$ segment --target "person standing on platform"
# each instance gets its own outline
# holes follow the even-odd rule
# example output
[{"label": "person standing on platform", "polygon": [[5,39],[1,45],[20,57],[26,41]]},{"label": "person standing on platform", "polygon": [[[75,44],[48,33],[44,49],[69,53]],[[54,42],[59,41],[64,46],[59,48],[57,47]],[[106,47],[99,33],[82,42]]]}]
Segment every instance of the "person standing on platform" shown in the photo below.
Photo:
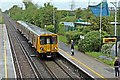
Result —
[{"label": "person standing on platform", "polygon": [[117,58],[114,63],[115,73],[115,77],[119,76],[119,72],[120,62],[118,58]]},{"label": "person standing on platform", "polygon": [[71,56],[75,55],[74,54],[74,43],[72,39],[71,41]]}]

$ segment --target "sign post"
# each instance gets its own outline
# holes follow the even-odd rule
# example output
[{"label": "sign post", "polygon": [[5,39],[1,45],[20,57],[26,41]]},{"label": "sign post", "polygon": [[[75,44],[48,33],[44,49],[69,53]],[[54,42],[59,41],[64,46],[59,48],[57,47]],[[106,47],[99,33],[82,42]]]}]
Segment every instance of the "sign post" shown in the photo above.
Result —
[{"label": "sign post", "polygon": [[104,38],[103,39],[103,43],[115,43],[115,54],[116,52],[115,56],[117,57],[118,56],[117,53],[117,36],[108,36]]}]

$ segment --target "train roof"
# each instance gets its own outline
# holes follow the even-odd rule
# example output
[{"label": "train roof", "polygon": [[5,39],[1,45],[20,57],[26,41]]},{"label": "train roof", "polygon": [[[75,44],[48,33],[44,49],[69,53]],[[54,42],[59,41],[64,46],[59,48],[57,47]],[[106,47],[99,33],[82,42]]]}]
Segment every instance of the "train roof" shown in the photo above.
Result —
[{"label": "train roof", "polygon": [[44,34],[55,34],[51,32],[41,28],[32,24],[22,21],[17,21],[18,23],[24,26],[31,31],[37,35]]}]

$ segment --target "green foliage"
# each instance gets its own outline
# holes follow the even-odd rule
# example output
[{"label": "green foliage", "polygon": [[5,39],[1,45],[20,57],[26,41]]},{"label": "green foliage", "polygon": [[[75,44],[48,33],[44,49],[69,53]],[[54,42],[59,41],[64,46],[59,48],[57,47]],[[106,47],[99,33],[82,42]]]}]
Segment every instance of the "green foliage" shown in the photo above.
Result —
[{"label": "green foliage", "polygon": [[113,45],[114,44],[104,44],[103,46],[102,44],[101,52],[108,56],[111,56],[109,55],[113,53],[111,53],[111,49]]},{"label": "green foliage", "polygon": [[91,20],[95,17],[92,13],[90,9],[87,9],[82,11],[81,18],[88,22],[90,22],[90,20]]},{"label": "green foliage", "polygon": [[80,39],[78,45],[78,50],[83,51],[81,52],[90,51],[98,51],[96,52],[100,51],[101,47],[102,40],[103,36],[109,35],[105,32],[103,32],[101,33],[102,37],[101,35],[101,42],[100,39],[100,32],[98,31],[92,31],[90,32],[89,32],[86,34],[84,39]]},{"label": "green foliage", "polygon": [[14,5],[9,11],[10,16],[14,19],[17,20],[21,20],[22,18],[22,14],[23,16],[22,11],[22,9],[16,5]]},{"label": "green foliage", "polygon": [[57,11],[61,14],[61,18],[66,18],[64,17],[69,16],[69,11],[65,10],[61,10]]},{"label": "green foliage", "polygon": [[54,31],[56,34],[59,30],[59,24],[61,19],[61,15],[59,11],[57,11],[56,7],[55,9],[55,20],[54,27]]},{"label": "green foliage", "polygon": [[76,15],[76,19],[77,19],[81,18],[82,12],[83,11],[79,8],[78,8],[75,13]]},{"label": "green foliage", "polygon": [[25,6],[26,9],[34,5],[32,2],[32,1],[27,0],[29,1],[25,1],[23,0],[23,2]]},{"label": "green foliage", "polygon": [[114,11],[112,11],[111,10],[110,15],[108,18],[110,22],[114,22],[114,16],[115,18]]},{"label": "green foliage", "polygon": [[65,35],[65,28],[63,24],[59,24],[59,27],[58,34],[63,35]]},{"label": "green foliage", "polygon": [[67,43],[70,43],[72,39],[73,41],[74,39],[75,44],[77,44],[79,39],[80,39],[80,35],[83,35],[83,33],[76,31],[68,31],[70,32],[66,32]]},{"label": "green foliage", "polygon": [[69,17],[62,18],[61,21],[68,22],[73,22],[77,19],[73,16],[69,16]]},{"label": "green foliage", "polygon": [[[112,35],[115,33],[113,33],[114,29],[113,31],[114,27],[113,29],[112,25],[110,25],[110,22],[109,17],[102,17],[101,29],[102,31],[106,31],[108,33]],[[97,18],[95,18],[91,20],[92,26],[90,27],[94,30],[99,30],[100,28],[100,24],[99,17]]]},{"label": "green foliage", "polygon": [[38,13],[36,13],[37,7],[31,2],[27,3],[24,3],[26,7],[26,8],[23,12],[22,10],[23,14],[23,18],[25,22],[26,21],[30,23],[34,24],[35,20],[34,22],[35,18],[34,20],[36,14]]},{"label": "green foliage", "polygon": [[58,40],[64,43],[68,43],[67,42],[66,36],[60,35],[58,35]]},{"label": "green foliage", "polygon": [[120,22],[120,6],[118,9],[117,18],[118,22]]},{"label": "green foliage", "polygon": [[15,5],[16,6],[13,6],[8,12],[7,10],[8,15],[10,12],[10,15],[13,19],[18,20],[22,20],[36,25],[37,26],[42,27],[40,28],[44,28],[45,25],[54,25],[54,31],[55,33],[59,31],[58,30],[59,26],[58,25],[60,21],[61,15],[57,10],[57,8],[53,7],[54,6],[49,3],[45,3],[43,7],[39,7],[31,2],[32,1],[27,1],[29,2],[24,2],[25,6],[25,10],[23,10],[19,7]]},{"label": "green foliage", "polygon": [[43,8],[41,9],[42,11],[41,15],[42,13],[42,24],[49,25],[49,24],[53,24],[53,7],[54,6],[50,5],[50,3],[45,3]]},{"label": "green foliage", "polygon": [[92,31],[92,30],[91,26],[78,26],[77,29],[78,27],[78,31],[83,32],[81,33],[86,34],[91,31]]},{"label": "green foliage", "polygon": [[2,12],[0,8],[0,24],[3,23]]},{"label": "green foliage", "polygon": [[54,26],[52,25],[48,25],[44,28],[51,32],[54,32]]}]

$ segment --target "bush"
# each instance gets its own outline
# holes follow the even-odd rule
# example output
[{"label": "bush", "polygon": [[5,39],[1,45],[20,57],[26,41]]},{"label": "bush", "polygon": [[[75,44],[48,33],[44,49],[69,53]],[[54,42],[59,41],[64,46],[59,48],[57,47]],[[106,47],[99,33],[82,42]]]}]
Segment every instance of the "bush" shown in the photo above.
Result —
[{"label": "bush", "polygon": [[83,52],[89,51],[93,51],[97,52],[101,50],[101,49],[102,43],[101,45],[103,36],[107,36],[108,34],[106,32],[102,32],[101,37],[101,42],[100,39],[100,32],[98,31],[90,31],[92,32],[88,32],[85,36],[85,39],[80,39],[78,45],[78,50],[82,51]]},{"label": "bush", "polygon": [[80,35],[82,35],[84,34],[78,31],[68,31],[70,32],[66,32],[66,36],[68,43],[70,43],[72,39],[75,43],[76,44],[78,44],[79,38],[80,40]]},{"label": "bush", "polygon": [[73,22],[77,19],[73,16],[69,16],[69,17],[62,18],[61,21],[68,22]]},{"label": "bush", "polygon": [[92,30],[91,27],[92,26],[82,26],[84,27],[79,26],[77,27],[79,31],[85,34],[86,34]]},{"label": "bush", "polygon": [[108,55],[112,54],[111,49],[113,45],[114,44],[104,44],[103,46],[102,44],[101,52],[107,55]]},{"label": "bush", "polygon": [[4,22],[3,21],[2,12],[0,10],[0,24]]},{"label": "bush", "polygon": [[48,25],[44,28],[51,32],[54,32],[54,26],[52,25]]},{"label": "bush", "polygon": [[65,28],[63,24],[59,24],[59,27],[58,34],[63,35],[65,35]]}]

